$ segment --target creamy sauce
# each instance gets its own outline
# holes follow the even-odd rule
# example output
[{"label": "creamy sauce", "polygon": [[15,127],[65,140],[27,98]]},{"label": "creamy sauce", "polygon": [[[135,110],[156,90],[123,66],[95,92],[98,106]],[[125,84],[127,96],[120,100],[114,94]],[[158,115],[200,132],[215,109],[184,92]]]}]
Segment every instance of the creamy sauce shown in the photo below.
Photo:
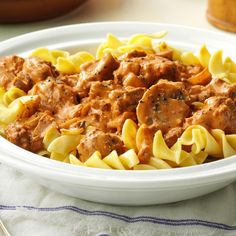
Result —
[{"label": "creamy sauce", "polygon": [[[36,58],[23,59],[16,56],[5,57],[0,60],[0,86],[8,89],[13,86],[19,87],[29,95],[37,95],[37,98],[31,108],[31,112],[26,113],[14,122],[8,125],[6,132],[6,138],[17,145],[34,152],[40,151],[43,147],[42,140],[49,127],[64,128],[84,128],[84,137],[78,147],[78,154],[83,162],[97,149],[104,156],[115,150],[119,153],[123,153],[126,149],[121,139],[121,130],[126,119],[131,119],[143,127],[144,142],[140,144],[138,155],[141,162],[147,163],[152,154],[151,146],[154,133],[158,130],[161,130],[168,146],[172,146],[188,126],[195,124],[199,124],[210,130],[216,128],[224,130],[227,134],[236,133],[236,85],[219,80],[213,80],[208,71],[199,65],[191,66],[184,65],[180,62],[171,60],[172,56],[172,51],[159,54],[146,54],[142,52],[133,51],[124,55],[117,60],[109,53],[99,61],[88,62],[82,65],[80,73],[71,75],[62,75],[49,63]],[[196,102],[202,105],[196,107]]]}]

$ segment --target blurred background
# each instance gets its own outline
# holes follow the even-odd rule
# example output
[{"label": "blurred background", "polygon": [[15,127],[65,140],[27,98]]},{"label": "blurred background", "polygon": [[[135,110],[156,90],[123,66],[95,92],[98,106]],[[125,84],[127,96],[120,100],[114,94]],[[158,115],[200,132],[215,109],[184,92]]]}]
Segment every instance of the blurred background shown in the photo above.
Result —
[{"label": "blurred background", "polygon": [[[28,23],[0,23],[0,41],[25,33],[46,28],[64,25],[88,22],[109,21],[149,21],[162,23],[179,24],[202,28],[218,30],[209,23],[206,16],[208,1],[206,0],[147,0],[89,0],[85,1],[81,0],[70,0],[72,5],[67,9],[62,6],[60,7],[64,9],[64,12],[69,12],[58,17],[47,20],[39,21]],[[6,18],[2,17],[13,17],[16,12],[18,15],[28,14],[42,16],[41,18],[44,18],[44,14],[48,14],[47,10],[48,4],[51,0],[0,0],[0,22],[6,22]],[[34,1],[38,2],[38,6],[39,10],[35,12],[26,9],[24,13],[20,7],[21,2],[29,2],[33,3]],[[215,7],[216,2],[228,2],[233,1],[236,5],[236,0],[212,0]],[[2,6],[3,2],[12,4],[9,11],[9,4]],[[57,4],[61,3],[65,1],[59,0]],[[13,21],[18,19],[11,18]],[[62,14],[60,11],[58,14]]]},{"label": "blurred background", "polygon": [[[74,2],[72,7],[64,10],[69,12],[53,19],[33,22],[29,23],[8,24],[4,23],[0,23],[0,41],[25,33],[41,29],[58,26],[88,22],[109,21],[149,21],[163,23],[179,24],[215,30],[219,30],[209,23],[206,17],[206,14],[208,2],[207,0],[164,0],[166,1],[158,0],[86,0],[81,6],[80,4],[81,0],[70,0]],[[35,13],[45,14],[49,3],[52,0],[41,0],[41,4],[45,10],[40,9],[38,5],[38,12],[31,11],[23,6],[24,14],[37,14]],[[20,2],[39,1],[39,0],[0,0],[0,14],[2,8],[2,14],[6,12],[8,6],[1,7],[4,1],[8,3],[12,2],[14,6]],[[8,11],[8,15],[14,20],[17,20],[10,15],[13,11]],[[23,10],[18,7],[16,11],[20,12]],[[212,0],[217,1],[232,1],[230,0]],[[58,5],[63,0],[56,1]],[[0,21],[3,22],[3,18],[0,17]],[[232,0],[235,4],[236,4],[236,0]]]}]

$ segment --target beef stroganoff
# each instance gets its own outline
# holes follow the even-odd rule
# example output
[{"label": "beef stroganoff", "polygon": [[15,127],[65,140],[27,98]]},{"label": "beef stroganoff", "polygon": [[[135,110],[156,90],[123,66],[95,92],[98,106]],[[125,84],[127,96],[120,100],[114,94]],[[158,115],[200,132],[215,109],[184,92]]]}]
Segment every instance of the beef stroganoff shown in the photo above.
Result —
[{"label": "beef stroganoff", "polygon": [[191,166],[214,160],[225,158],[236,154],[236,71],[236,64],[227,56],[223,61],[222,50],[211,54],[205,45],[200,48],[199,55],[189,52],[182,52],[162,40],[167,32],[163,31],[153,34],[143,34],[133,35],[128,39],[120,40],[112,34],[108,34],[106,41],[99,46],[95,57],[87,52],[80,52],[71,55],[65,51],[42,48],[36,49],[29,57],[25,59],[15,55],[1,58],[0,63],[0,133],[11,142],[23,148],[48,158],[77,165],[98,168],[126,170],[151,170]]}]

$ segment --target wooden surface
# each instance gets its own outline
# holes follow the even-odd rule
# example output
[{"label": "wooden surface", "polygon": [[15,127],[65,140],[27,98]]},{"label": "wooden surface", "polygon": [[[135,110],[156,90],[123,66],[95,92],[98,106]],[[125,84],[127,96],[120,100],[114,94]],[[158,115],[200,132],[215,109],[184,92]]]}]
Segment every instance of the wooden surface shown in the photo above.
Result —
[{"label": "wooden surface", "polygon": [[207,17],[209,21],[210,22],[217,27],[221,28],[221,29],[229,31],[236,32],[236,0],[209,0],[208,2],[208,6]]}]

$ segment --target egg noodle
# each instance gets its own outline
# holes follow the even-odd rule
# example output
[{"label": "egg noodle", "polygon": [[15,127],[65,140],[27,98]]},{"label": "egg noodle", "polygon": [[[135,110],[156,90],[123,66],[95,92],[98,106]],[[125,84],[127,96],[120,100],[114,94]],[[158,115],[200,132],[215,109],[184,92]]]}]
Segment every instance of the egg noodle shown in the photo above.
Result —
[{"label": "egg noodle", "polygon": [[[83,137],[84,128],[68,129],[62,129],[58,130],[54,127],[49,128],[45,135],[43,141],[44,149],[37,154],[48,157],[52,159],[80,166],[109,169],[128,170],[143,170],[166,169],[176,167],[180,167],[191,166],[204,163],[208,155],[217,159],[225,158],[236,154],[236,134],[225,134],[223,130],[217,129],[208,130],[200,125],[192,125],[188,127],[171,147],[168,147],[160,130],[155,133],[152,143],[152,149],[153,155],[147,164],[141,164],[137,154],[145,139],[144,129],[146,124],[141,124],[140,126],[130,119],[127,119],[124,124],[122,130],[121,138],[128,151],[120,155],[114,149],[108,156],[102,156],[100,152],[96,151],[83,163],[76,154],[78,145]],[[197,84],[208,72],[214,77],[230,83],[236,83],[236,64],[227,56],[223,61],[222,50],[216,51],[212,56],[205,45],[201,47],[198,56],[191,52],[184,52],[172,47],[165,42],[160,40],[165,36],[167,32],[163,31],[152,34],[139,34],[131,36],[130,39],[120,40],[114,35],[108,34],[105,42],[98,47],[95,57],[87,52],[80,52],[70,55],[68,52],[60,50],[50,50],[46,48],[39,48],[32,52],[30,56],[36,56],[52,63],[60,73],[65,74],[80,73],[80,67],[83,63],[101,59],[106,53],[110,53],[117,58],[121,56],[125,53],[133,50],[142,51],[148,53],[164,52],[171,49],[173,52],[173,60],[177,60],[186,65],[197,65],[199,64],[205,68],[199,78],[195,77],[191,82]],[[4,131],[7,125],[14,121],[19,117],[24,116],[33,105],[36,96],[29,96],[22,90],[16,87],[12,87],[7,91],[0,87],[0,134],[4,136]],[[188,145],[188,149],[184,148]]]}]

